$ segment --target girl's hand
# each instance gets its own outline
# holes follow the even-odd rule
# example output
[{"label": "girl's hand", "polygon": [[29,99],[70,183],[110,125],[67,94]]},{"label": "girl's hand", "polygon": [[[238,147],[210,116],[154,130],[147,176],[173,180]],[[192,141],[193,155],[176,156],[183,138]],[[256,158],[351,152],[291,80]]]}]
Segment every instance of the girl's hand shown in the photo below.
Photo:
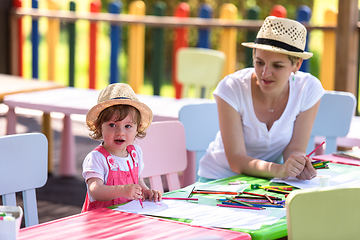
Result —
[{"label": "girl's hand", "polygon": [[[306,157],[304,156],[294,155],[290,155],[290,156],[285,162],[282,166],[279,178],[284,179],[286,179],[290,177],[296,177],[302,173],[306,163]],[[304,177],[304,175],[301,175],[301,177]]]},{"label": "girl's hand", "polygon": [[149,201],[153,201],[154,199],[154,202],[161,201],[162,196],[162,192],[155,190],[150,189],[146,189],[146,191],[144,188],[143,192],[143,196],[142,200],[145,201],[145,199],[149,198]]},{"label": "girl's hand", "polygon": [[305,157],[306,159],[306,163],[304,168],[302,172],[297,176],[296,177],[301,180],[310,180],[314,178],[317,174],[316,169],[312,166],[311,162],[311,158],[309,157]]},{"label": "girl's hand", "polygon": [[140,200],[138,199],[142,198],[142,187],[138,184],[125,184],[127,185],[123,185],[124,194],[124,198],[125,197],[129,199],[136,200]]}]

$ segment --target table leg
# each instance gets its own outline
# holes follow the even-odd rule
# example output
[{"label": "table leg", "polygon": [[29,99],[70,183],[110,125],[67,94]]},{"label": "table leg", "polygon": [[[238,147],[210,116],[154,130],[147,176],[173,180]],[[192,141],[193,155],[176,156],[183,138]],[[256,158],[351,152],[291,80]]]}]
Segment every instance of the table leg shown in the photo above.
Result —
[{"label": "table leg", "polygon": [[70,115],[65,115],[63,121],[63,130],[61,138],[61,146],[60,165],[59,170],[60,168],[60,175],[64,177],[71,177],[76,175],[76,171],[75,150],[75,138],[72,133],[71,120]]},{"label": "table leg", "polygon": [[53,144],[54,140],[53,133],[51,126],[51,118],[50,113],[45,113],[43,114],[42,133],[47,137],[48,141],[48,173],[51,174],[54,172],[53,155]]},{"label": "table leg", "polygon": [[16,117],[15,108],[13,107],[9,107],[8,111],[6,115],[7,123],[6,134],[8,135],[17,133],[16,132],[17,116]]}]

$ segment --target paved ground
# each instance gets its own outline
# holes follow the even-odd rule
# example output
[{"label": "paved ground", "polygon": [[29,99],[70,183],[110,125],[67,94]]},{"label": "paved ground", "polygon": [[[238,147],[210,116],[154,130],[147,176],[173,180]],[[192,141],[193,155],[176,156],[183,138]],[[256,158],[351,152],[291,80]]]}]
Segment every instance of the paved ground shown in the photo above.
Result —
[{"label": "paved ground", "polygon": [[[60,153],[60,140],[62,125],[62,121],[61,116],[55,116],[52,119],[52,126],[54,130],[54,164],[55,170],[53,175],[49,176],[47,183],[44,187],[37,189],[36,194],[37,193],[39,221],[40,223],[68,216],[79,213],[83,203],[86,191],[86,187],[83,179],[81,175],[81,165],[83,160],[87,153],[91,151],[94,147],[98,145],[98,142],[89,138],[86,131],[83,118],[73,120],[72,128],[75,135],[77,170],[77,174],[75,177],[67,178],[60,177],[57,175],[57,171]],[[30,132],[40,132],[41,126],[41,112],[32,112],[20,110],[18,117],[17,133]],[[7,107],[0,103],[0,136],[5,135],[6,127],[6,117]],[[18,205],[22,206],[22,202],[19,193],[18,198]],[[1,203],[1,196],[0,198],[0,205]]]}]

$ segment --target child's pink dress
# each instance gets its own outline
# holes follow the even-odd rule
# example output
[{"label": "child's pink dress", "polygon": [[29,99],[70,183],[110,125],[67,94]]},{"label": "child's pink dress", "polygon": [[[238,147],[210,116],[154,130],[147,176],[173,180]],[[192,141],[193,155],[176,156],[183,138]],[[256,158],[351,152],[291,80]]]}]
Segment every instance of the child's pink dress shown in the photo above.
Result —
[{"label": "child's pink dress", "polygon": [[[119,166],[117,171],[112,170],[111,167],[116,163],[110,154],[104,147],[100,145],[100,146],[96,147],[93,151],[98,151],[104,155],[107,161],[109,169],[109,173],[106,185],[110,186],[117,185],[123,185],[130,184],[134,183],[131,176],[129,171],[120,171]],[[82,212],[84,212],[100,208],[104,208],[123,203],[131,201],[126,198],[120,197],[112,200],[106,201],[96,201],[90,202],[88,195],[89,193],[87,192],[85,201],[83,205]],[[138,181],[138,166],[135,166],[135,159],[137,154],[134,145],[128,145],[127,150],[130,154],[131,158],[133,162],[133,166],[132,173],[137,185]]]}]

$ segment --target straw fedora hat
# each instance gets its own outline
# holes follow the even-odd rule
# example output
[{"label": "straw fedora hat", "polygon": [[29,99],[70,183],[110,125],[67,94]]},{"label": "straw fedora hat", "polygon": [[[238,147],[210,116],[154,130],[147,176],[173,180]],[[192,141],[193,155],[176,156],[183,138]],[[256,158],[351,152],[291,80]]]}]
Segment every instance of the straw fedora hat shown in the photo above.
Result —
[{"label": "straw fedora hat", "polygon": [[89,110],[86,116],[86,123],[89,127],[93,126],[99,115],[104,109],[110,107],[114,105],[129,105],[134,107],[140,111],[141,117],[141,124],[140,128],[143,132],[152,123],[153,115],[151,109],[146,105],[138,100],[135,93],[131,87],[127,84],[121,83],[115,83],[109,85],[100,92],[98,99],[97,104]]},{"label": "straw fedora hat", "polygon": [[310,58],[313,54],[305,51],[306,39],[307,31],[304,25],[296,21],[284,18],[280,18],[272,16],[268,16],[265,20],[261,28],[258,33],[256,38],[254,42],[241,43],[243,46],[265,50],[278,53],[281,53],[306,59]]}]

